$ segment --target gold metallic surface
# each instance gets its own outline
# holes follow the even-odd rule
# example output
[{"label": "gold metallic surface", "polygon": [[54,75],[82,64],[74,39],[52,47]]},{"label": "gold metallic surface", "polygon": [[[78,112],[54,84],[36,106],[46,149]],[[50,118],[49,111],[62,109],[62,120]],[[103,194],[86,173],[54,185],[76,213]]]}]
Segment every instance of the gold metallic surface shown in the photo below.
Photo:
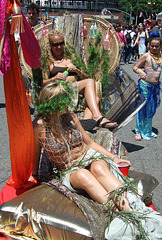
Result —
[{"label": "gold metallic surface", "polygon": [[89,226],[85,217],[81,210],[71,201],[65,196],[52,187],[47,185],[43,184],[22,194],[21,195],[2,205],[0,213],[1,217],[1,221],[0,230],[2,229],[5,231],[14,235],[17,234],[36,239],[54,240],[65,239],[91,239],[90,234]]},{"label": "gold metallic surface", "polygon": [[[0,232],[5,232],[6,236],[12,237],[8,239],[23,239],[52,240],[86,240],[93,239],[90,233],[90,229],[88,224],[87,219],[83,213],[77,205],[64,195],[51,186],[44,184],[36,187],[1,205],[0,208]],[[142,200],[147,204],[151,203],[152,192],[158,184],[158,181],[153,177],[148,174],[129,170],[129,177],[134,178],[135,185],[139,186],[140,183],[142,191],[140,192]]]}]

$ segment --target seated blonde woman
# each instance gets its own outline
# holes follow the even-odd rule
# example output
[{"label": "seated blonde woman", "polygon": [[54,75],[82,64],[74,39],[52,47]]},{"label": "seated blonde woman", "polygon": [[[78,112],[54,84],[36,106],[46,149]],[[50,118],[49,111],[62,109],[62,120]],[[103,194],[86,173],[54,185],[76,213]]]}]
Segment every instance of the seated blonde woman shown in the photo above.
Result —
[{"label": "seated blonde woman", "polygon": [[72,104],[73,91],[72,87],[65,82],[55,81],[47,84],[41,91],[39,98],[39,106],[36,108],[39,114],[35,119],[33,123],[34,127],[35,151],[34,164],[32,172],[33,178],[38,179],[39,171],[41,150],[44,149],[50,161],[56,164],[56,168],[52,168],[51,176],[46,171],[46,176],[48,176],[50,181],[53,171],[53,177],[57,175],[61,183],[71,191],[80,194],[87,193],[94,201],[99,203],[104,206],[109,213],[115,212],[115,216],[106,229],[105,234],[105,239],[109,239],[113,240],[120,239],[148,239],[156,240],[161,239],[162,233],[162,217],[158,213],[147,207],[146,207],[132,187],[130,179],[122,175],[116,164],[121,163],[131,163],[127,160],[121,159],[100,145],[93,141],[83,129],[78,118],[74,113],[69,111],[68,106]]},{"label": "seated blonde woman", "polygon": [[[60,32],[56,30],[52,30],[46,34],[42,42],[42,47],[43,45],[45,57],[44,62],[47,63],[47,70],[44,71],[43,76],[43,85],[44,85],[51,81],[55,81],[57,79],[63,80],[69,82],[73,82],[73,87],[79,91],[79,93],[85,97],[87,109],[86,107],[84,114],[84,119],[93,119],[96,121],[96,125],[106,128],[113,128],[119,125],[115,122],[110,122],[107,118],[103,117],[98,107],[98,100],[95,93],[95,84],[93,79],[88,79],[86,74],[75,66],[69,58],[65,58],[64,49],[65,51],[65,38]],[[80,80],[76,82],[76,76]],[[76,102],[78,102],[78,96],[76,96]],[[66,75],[68,71],[68,76]]]}]

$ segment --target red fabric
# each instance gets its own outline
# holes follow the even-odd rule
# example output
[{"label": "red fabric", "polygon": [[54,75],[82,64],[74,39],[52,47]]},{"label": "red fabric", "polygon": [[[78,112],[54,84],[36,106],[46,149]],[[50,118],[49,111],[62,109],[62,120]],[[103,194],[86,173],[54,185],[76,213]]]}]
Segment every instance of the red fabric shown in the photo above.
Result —
[{"label": "red fabric", "polygon": [[157,210],[152,203],[152,202],[146,206],[151,208],[155,211],[157,211]]},{"label": "red fabric", "polygon": [[23,55],[26,62],[31,68],[35,69],[39,67],[40,66],[41,50],[38,41],[35,36],[30,26],[30,25],[26,19],[26,18],[22,12],[23,17],[23,21],[25,32],[21,33],[20,34],[21,44],[23,52]]},{"label": "red fabric", "polygon": [[[35,180],[32,182],[28,182],[28,188],[23,188],[17,189],[15,188],[11,185],[7,184],[1,189],[0,194],[0,205],[8,201],[9,201],[14,198],[27,191],[27,190],[32,188],[38,185],[37,181]],[[13,180],[12,175],[11,175],[8,180],[8,182],[12,181]]]},{"label": "red fabric", "polygon": [[9,240],[9,238],[5,237],[2,232],[1,234],[0,232],[0,240]]},{"label": "red fabric", "polygon": [[27,191],[27,190],[23,188],[24,189],[16,189],[13,187],[7,184],[1,189],[0,196],[0,204],[2,204],[8,201],[9,201],[14,198],[26,191]]},{"label": "red fabric", "polygon": [[6,110],[8,126],[10,147],[11,163],[12,174],[13,180],[13,186],[18,189],[24,187],[24,185],[28,180],[31,173],[34,159],[34,139],[33,128],[29,108],[26,97],[25,89],[22,76],[21,71],[17,49],[15,41],[13,35],[10,36],[11,48],[11,66],[7,72],[4,76],[4,85],[6,105]]},{"label": "red fabric", "polygon": [[[14,0],[9,0],[8,2],[7,0],[7,5],[6,14],[6,18],[7,18],[13,13],[11,11],[14,6]],[[19,6],[23,5],[17,0],[15,0],[17,5]]]}]

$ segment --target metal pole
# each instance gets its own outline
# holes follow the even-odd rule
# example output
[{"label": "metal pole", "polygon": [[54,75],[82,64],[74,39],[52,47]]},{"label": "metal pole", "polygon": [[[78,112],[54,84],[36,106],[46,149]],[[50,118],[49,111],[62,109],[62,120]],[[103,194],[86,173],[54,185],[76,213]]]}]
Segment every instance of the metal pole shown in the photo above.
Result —
[{"label": "metal pole", "polygon": [[137,19],[138,21],[138,9],[137,7],[136,16],[136,23],[135,23],[137,27],[137,21],[138,23]]},{"label": "metal pole", "polygon": [[130,18],[129,25],[131,25],[132,12],[132,6],[131,4],[130,13]]}]

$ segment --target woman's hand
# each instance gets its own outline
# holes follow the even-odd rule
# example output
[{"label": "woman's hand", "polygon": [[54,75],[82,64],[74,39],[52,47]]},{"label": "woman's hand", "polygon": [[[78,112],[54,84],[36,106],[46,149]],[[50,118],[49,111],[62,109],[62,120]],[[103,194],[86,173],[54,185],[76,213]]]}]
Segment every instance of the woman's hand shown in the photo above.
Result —
[{"label": "woman's hand", "polygon": [[131,164],[129,160],[122,159],[118,157],[116,157],[115,156],[114,161],[116,164],[122,163],[126,163],[130,165],[128,166],[131,166]]},{"label": "woman's hand", "polygon": [[68,66],[67,71],[71,72],[75,72],[79,78],[80,80],[85,79],[87,78],[87,74],[82,71],[76,67],[76,66],[71,63],[71,64],[68,65],[67,68]]},{"label": "woman's hand", "polygon": [[67,77],[64,73],[58,72],[60,73],[56,73],[58,74],[53,78],[53,81],[58,80],[56,79],[60,80],[64,80],[65,81]]},{"label": "woman's hand", "polygon": [[142,69],[138,69],[138,72],[141,79],[146,80],[147,75],[146,74]]},{"label": "woman's hand", "polygon": [[68,67],[67,70],[69,72],[76,72],[77,74],[81,71],[75,66],[76,65],[70,64],[66,67]]}]

